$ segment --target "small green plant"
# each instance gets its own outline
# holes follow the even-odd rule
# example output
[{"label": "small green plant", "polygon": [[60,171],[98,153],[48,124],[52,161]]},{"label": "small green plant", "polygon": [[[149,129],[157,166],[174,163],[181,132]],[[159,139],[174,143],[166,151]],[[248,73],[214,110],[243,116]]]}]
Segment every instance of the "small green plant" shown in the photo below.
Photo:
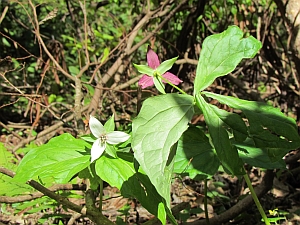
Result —
[{"label": "small green plant", "polygon": [[286,220],[285,214],[286,215],[290,213],[282,211],[281,211],[276,208],[277,209],[271,210],[269,210],[269,214],[274,217],[272,218],[269,217],[268,220],[270,223],[275,223],[277,225],[278,223],[278,221],[282,220]]}]

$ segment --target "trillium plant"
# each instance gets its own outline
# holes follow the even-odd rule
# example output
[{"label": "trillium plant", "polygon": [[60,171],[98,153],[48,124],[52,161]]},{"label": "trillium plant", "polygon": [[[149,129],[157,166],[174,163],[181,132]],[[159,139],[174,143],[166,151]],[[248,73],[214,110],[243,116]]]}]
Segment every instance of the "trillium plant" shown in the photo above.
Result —
[{"label": "trillium plant", "polygon": [[[265,224],[271,224],[256,196],[246,172],[244,168],[244,164],[266,169],[285,169],[285,163],[282,157],[291,150],[300,147],[300,141],[295,121],[281,113],[279,109],[265,103],[246,100],[205,91],[218,77],[225,76],[234,70],[239,63],[244,59],[255,57],[262,45],[258,40],[251,36],[245,37],[242,31],[236,26],[231,26],[220,34],[213,34],[204,40],[200,54],[192,93],[188,94],[180,88],[181,80],[175,75],[168,72],[176,61],[177,57],[160,63],[158,56],[150,47],[147,52],[147,65],[133,65],[143,75],[138,84],[143,89],[154,85],[161,95],[150,97],[144,101],[141,109],[137,116],[132,122],[132,130],[126,132],[122,131],[115,131],[114,117],[109,118],[103,126],[95,117],[90,116],[89,125],[91,134],[86,135],[76,138],[67,133],[51,139],[47,144],[32,149],[25,156],[19,165],[13,180],[17,182],[27,182],[31,180],[38,180],[46,187],[53,183],[67,183],[77,176],[90,182],[86,193],[87,197],[91,190],[100,192],[100,200],[99,209],[95,211],[95,203],[87,204],[87,215],[93,219],[101,217],[103,224],[110,224],[109,220],[101,214],[101,200],[103,185],[103,181],[119,189],[122,196],[137,199],[146,209],[160,220],[163,225],[167,220],[174,224],[178,224],[171,210],[171,198],[170,187],[173,177],[187,176],[195,180],[208,180],[220,170],[245,180],[248,185],[254,200]],[[191,119],[196,115],[203,115],[205,120],[205,126],[191,124]],[[213,99],[233,110],[229,112],[209,103]],[[165,93],[165,84],[172,85],[176,93]]]}]

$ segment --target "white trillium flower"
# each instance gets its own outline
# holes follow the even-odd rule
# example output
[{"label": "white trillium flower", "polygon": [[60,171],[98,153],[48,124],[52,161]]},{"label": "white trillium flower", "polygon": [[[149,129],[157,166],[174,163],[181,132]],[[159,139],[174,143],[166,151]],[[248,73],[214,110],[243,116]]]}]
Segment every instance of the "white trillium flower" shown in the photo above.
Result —
[{"label": "white trillium flower", "polygon": [[106,132],[104,127],[101,122],[94,117],[90,115],[89,124],[90,129],[92,133],[97,139],[93,144],[92,146],[91,153],[91,162],[92,162],[100,157],[103,153],[106,147],[106,142],[110,144],[118,144],[126,141],[131,137],[127,133],[119,131]]}]

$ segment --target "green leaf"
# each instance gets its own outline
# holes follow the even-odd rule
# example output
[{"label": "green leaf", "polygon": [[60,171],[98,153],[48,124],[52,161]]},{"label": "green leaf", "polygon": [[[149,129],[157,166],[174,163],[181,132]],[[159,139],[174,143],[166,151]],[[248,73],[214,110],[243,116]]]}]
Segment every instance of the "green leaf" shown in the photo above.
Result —
[{"label": "green leaf", "polygon": [[55,94],[50,94],[48,98],[48,100],[49,104],[53,102],[55,102],[55,101],[57,97]]},{"label": "green leaf", "polygon": [[52,139],[48,143],[33,149],[25,155],[17,169],[16,175],[14,178],[16,181],[25,182],[31,179],[36,179],[38,178],[42,180],[50,177],[54,179],[57,183],[65,183],[69,181],[72,177],[80,171],[87,167],[90,163],[90,154],[87,155],[86,149],[92,147],[84,141],[79,139],[75,139],[72,135],[66,133]]},{"label": "green leaf", "polygon": [[[219,101],[220,103],[228,105],[232,108],[241,110],[245,115],[248,120],[249,124],[249,134],[254,141],[256,147],[263,148],[267,148],[271,151],[274,150],[285,149],[289,150],[294,149],[300,147],[300,139],[298,133],[298,129],[296,123],[293,119],[286,116],[278,109],[266,104],[262,102],[249,101],[240,99],[234,97],[218,95],[218,94],[207,92],[202,92],[207,96],[215,99]],[[272,155],[272,152],[268,153]]]},{"label": "green leaf", "polygon": [[136,160],[138,161],[141,167],[145,172],[160,195],[165,199],[167,204],[170,204],[170,178],[173,171],[174,156],[171,147],[178,141],[182,134],[187,129],[187,125],[194,113],[194,100],[192,96],[175,94],[167,94],[165,95],[151,97],[144,101],[142,108],[137,118],[133,120],[132,142],[132,146]]},{"label": "green leaf", "polygon": [[117,152],[114,146],[115,145],[111,145],[107,143],[106,144],[105,153],[106,153],[112,157],[115,158],[117,158]]},{"label": "green leaf", "polygon": [[108,47],[106,47],[105,49],[104,47],[103,54],[103,55],[100,61],[100,63],[102,63],[108,58],[110,51]]},{"label": "green leaf", "polygon": [[155,70],[146,65],[138,65],[133,63],[134,66],[140,73],[145,74],[149,76],[153,76]]},{"label": "green leaf", "polygon": [[73,76],[76,76],[80,71],[78,67],[74,66],[69,66],[68,68],[70,72]]},{"label": "green leaf", "polygon": [[213,105],[210,105],[211,108],[218,117],[223,121],[224,125],[228,126],[232,130],[234,137],[235,140],[240,141],[244,141],[248,136],[248,131],[245,123],[239,115],[235,113],[228,112],[217,107]]},{"label": "green leaf", "polygon": [[103,39],[112,40],[114,39],[114,37],[105,33],[102,34]]},{"label": "green leaf", "polygon": [[111,132],[115,130],[114,115],[112,115],[109,120],[108,119],[104,125],[105,131],[107,132]]},{"label": "green leaf", "polygon": [[90,184],[90,188],[93,190],[97,190],[99,187],[99,176],[96,174],[95,169],[95,164],[93,163],[89,165],[89,166],[82,170],[78,173],[78,177],[82,179],[89,179]]},{"label": "green leaf", "polygon": [[[12,196],[28,194],[33,191],[33,188],[26,184],[22,183],[16,181],[10,177],[1,173],[0,174],[0,196]],[[13,154],[8,151],[4,146],[4,144],[0,142],[0,166],[2,166],[10,170],[15,171],[16,167],[16,160]]]},{"label": "green leaf", "polygon": [[129,178],[135,174],[135,171],[133,167],[130,162],[127,161],[120,158],[113,158],[104,154],[96,161],[95,166],[95,170],[97,175],[112,186],[116,187],[120,190],[124,182],[128,180]]},{"label": "green leaf", "polygon": [[160,93],[165,94],[166,94],[165,89],[164,91],[165,87],[163,83],[162,84],[162,79],[160,77],[156,76],[154,76],[153,81],[156,88]]},{"label": "green leaf", "polygon": [[178,57],[176,57],[171,59],[170,59],[163,62],[156,68],[156,71],[161,75],[162,75],[172,68],[173,65],[176,61]]},{"label": "green leaf", "polygon": [[163,200],[161,196],[157,192],[151,183],[147,176],[141,173],[136,173],[135,170],[133,160],[133,155],[129,153],[118,153],[119,158],[112,158],[108,156],[103,155],[96,161],[95,168],[97,175],[112,186],[117,187],[121,192],[124,197],[132,197],[137,198],[142,205],[151,213],[156,216],[164,223],[167,217],[159,214],[158,206]]},{"label": "green leaf", "polygon": [[177,150],[175,159],[174,172],[180,174],[184,176],[188,175],[190,178],[200,180],[213,176],[217,171],[219,167],[220,162],[214,150],[209,142],[209,138],[205,136],[204,132],[200,129],[196,127],[190,127],[181,137],[178,142]]},{"label": "green leaf", "polygon": [[11,45],[9,41],[4,37],[2,37],[2,44],[7,47],[11,47]]},{"label": "green leaf", "polygon": [[[268,150],[259,148],[256,148],[252,140],[250,139],[246,139],[248,140],[242,143],[233,143],[237,148],[239,151],[239,155],[242,160],[249,165],[261,168],[270,169],[285,169],[286,165],[281,154],[283,151],[277,152],[280,154],[276,155],[273,155],[273,157],[270,157]],[[284,156],[286,153],[288,152],[284,152]]]},{"label": "green leaf", "polygon": [[243,38],[243,32],[236,26],[230,26],[227,30],[219,34],[212,35],[208,37],[204,40],[196,72],[196,75],[194,87],[194,95],[203,90],[213,83],[216,78],[227,74],[233,71],[235,68],[243,58],[253,58],[257,52],[258,52],[262,45],[258,40],[251,36],[247,38]]},{"label": "green leaf", "polygon": [[227,131],[224,127],[225,123],[220,117],[214,106],[206,102],[202,96],[199,93],[196,97],[196,103],[203,112],[206,124],[207,124],[210,136],[218,157],[220,161],[224,168],[228,170],[232,175],[240,175],[244,174],[243,165],[238,155],[238,152],[235,146],[231,145]]},{"label": "green leaf", "polygon": [[91,134],[86,134],[88,135],[81,135],[80,138],[88,142],[92,143],[96,141],[98,139],[96,138]]},{"label": "green leaf", "polygon": [[[164,221],[166,221],[166,213],[165,204],[162,202],[160,202],[158,206],[158,217],[163,218],[164,218]],[[167,222],[162,222],[163,225],[167,224],[165,223]]]}]

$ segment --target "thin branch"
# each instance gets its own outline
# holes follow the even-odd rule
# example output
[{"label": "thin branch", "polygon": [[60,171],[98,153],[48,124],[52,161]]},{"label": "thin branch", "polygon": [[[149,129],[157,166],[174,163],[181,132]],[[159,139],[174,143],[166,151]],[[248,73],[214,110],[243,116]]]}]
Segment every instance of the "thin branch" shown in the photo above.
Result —
[{"label": "thin branch", "polygon": [[[0,196],[0,203],[5,203],[9,204],[25,202],[26,201],[30,201],[35,199],[40,198],[44,196],[44,194],[40,192],[37,192],[26,195],[14,196],[15,197],[5,196]],[[51,187],[48,188],[49,190],[53,192],[65,190],[82,190],[82,191],[86,189],[86,185],[82,184],[56,184]],[[6,174],[7,170],[5,168],[1,167],[0,168],[0,173]]]},{"label": "thin branch", "polygon": [[[44,138],[45,138],[46,135],[53,132],[56,132],[58,128],[62,126],[68,122],[74,119],[74,114],[71,114],[71,115],[63,120],[59,121],[50,127],[44,130],[37,134],[38,135],[34,137],[30,137],[22,141],[16,146],[14,147],[13,152],[14,152],[18,149],[31,142],[35,140],[35,143],[37,143]],[[84,106],[81,111],[82,113],[86,111],[88,108],[88,106]],[[42,141],[45,142],[46,140]]]},{"label": "thin branch", "polygon": [[[84,214],[88,217],[93,221],[100,225],[115,225],[115,224],[102,214],[95,210],[86,209],[85,207],[82,207],[73,203],[68,200],[68,198],[61,196],[50,190],[39,183],[33,180],[31,180],[26,183],[29,185],[42,193],[46,196],[47,196],[61,204],[65,207],[79,213]],[[5,173],[10,174],[8,175],[12,177],[16,174],[12,171],[8,171],[10,170],[0,167],[0,172],[4,171],[5,169]]]},{"label": "thin branch", "polygon": [[5,6],[5,7],[1,15],[0,20],[0,24],[1,24],[8,10],[8,6]]},{"label": "thin branch", "polygon": [[[248,195],[248,196],[239,201],[238,203],[223,213],[212,218],[210,218],[210,224],[213,225],[217,225],[222,224],[234,218],[247,209],[253,204],[253,200],[251,195]],[[273,171],[268,170],[265,174],[261,183],[255,188],[254,189],[256,193],[258,198],[262,197],[264,195],[272,188],[274,175]],[[188,225],[206,225],[206,220],[197,220],[197,221],[186,223]]]},{"label": "thin branch", "polygon": [[49,51],[40,35],[39,30],[39,22],[37,16],[35,7],[32,2],[33,1],[29,0],[29,5],[31,6],[34,17],[35,29],[34,34],[35,32],[36,37],[43,48],[47,55],[55,65],[60,72],[70,79],[74,81],[75,81],[75,77],[74,77],[64,70]]}]

